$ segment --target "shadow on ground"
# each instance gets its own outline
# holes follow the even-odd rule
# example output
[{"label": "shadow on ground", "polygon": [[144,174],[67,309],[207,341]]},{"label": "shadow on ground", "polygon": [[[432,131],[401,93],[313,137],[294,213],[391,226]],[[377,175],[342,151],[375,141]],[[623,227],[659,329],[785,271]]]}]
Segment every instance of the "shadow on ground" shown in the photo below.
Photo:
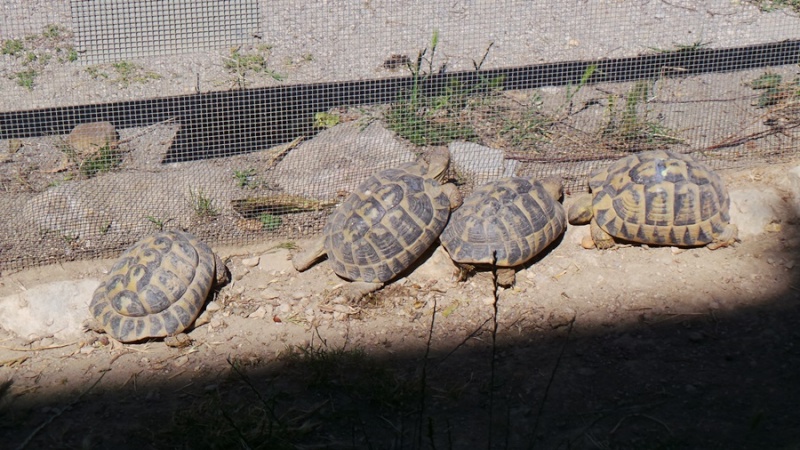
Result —
[{"label": "shadow on ground", "polygon": [[[731,313],[712,310],[689,315],[642,316],[633,324],[600,323],[588,326],[566,320],[557,326],[505,323],[493,337],[494,322],[491,316],[460,344],[440,343],[433,324],[429,349],[359,348],[357,341],[341,347],[326,346],[319,332],[306,348],[289,348],[277,359],[274,354],[234,355],[217,371],[172,376],[167,369],[160,381],[131,379],[115,389],[102,382],[53,398],[31,395],[11,399],[9,384],[1,388],[0,440],[5,448],[188,448],[280,448],[416,448],[667,449],[800,448],[800,327],[800,278],[795,269],[793,281],[783,294]],[[106,373],[97,369],[95,381]],[[447,312],[439,310],[434,320]]]}]

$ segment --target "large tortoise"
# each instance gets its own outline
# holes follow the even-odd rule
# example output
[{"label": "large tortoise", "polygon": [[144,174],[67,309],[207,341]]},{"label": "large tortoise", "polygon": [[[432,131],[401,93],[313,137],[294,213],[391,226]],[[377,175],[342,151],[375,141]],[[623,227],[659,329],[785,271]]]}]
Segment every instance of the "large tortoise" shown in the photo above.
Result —
[{"label": "large tortoise", "polygon": [[440,238],[442,244],[454,261],[461,266],[468,268],[473,265],[495,265],[497,269],[497,280],[501,286],[511,286],[515,279],[515,267],[526,263],[552,243],[566,230],[567,222],[566,212],[559,200],[562,196],[562,181],[558,178],[550,178],[539,181],[520,177],[512,177],[490,182],[480,187],[464,200],[464,204],[454,212]]},{"label": "large tortoise", "polygon": [[729,197],[721,178],[706,166],[685,155],[667,151],[657,150],[630,155],[594,172],[589,179],[590,195],[585,195],[577,199],[569,209],[569,223],[574,224],[590,223],[592,240],[597,248],[604,249],[615,246],[615,239],[624,241],[654,245],[691,246],[706,246],[712,250],[732,244],[737,238],[737,227],[729,222]]},{"label": "large tortoise", "polygon": [[447,222],[451,211],[462,203],[459,192],[453,184],[442,184],[450,159],[448,149],[442,148],[431,153],[428,164],[421,160],[381,171],[362,182],[328,219],[321,237],[316,240],[303,252],[293,256],[294,267],[299,271],[305,271],[326,254],[335,274],[352,282],[345,288],[344,297],[354,300],[380,288],[410,266],[436,241]]},{"label": "large tortoise", "polygon": [[133,342],[145,339],[173,336],[185,330],[195,321],[213,286],[228,282],[228,271],[221,259],[204,243],[188,232],[178,231],[166,231],[149,236],[136,243],[121,255],[94,293],[89,309],[94,319],[88,322],[89,327],[106,333],[122,342]]}]

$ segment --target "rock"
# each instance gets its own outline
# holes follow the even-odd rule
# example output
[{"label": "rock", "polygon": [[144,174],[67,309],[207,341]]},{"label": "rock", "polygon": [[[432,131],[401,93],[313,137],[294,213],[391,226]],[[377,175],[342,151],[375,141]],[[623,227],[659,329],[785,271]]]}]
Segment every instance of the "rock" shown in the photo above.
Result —
[{"label": "rock", "polygon": [[341,192],[351,192],[364,180],[377,171],[415,160],[413,149],[402,141],[376,121],[365,126],[360,120],[341,124],[321,132],[313,139],[303,143],[284,157],[276,166],[274,180],[285,193],[309,198],[326,199],[334,198]]},{"label": "rock", "polygon": [[731,222],[738,227],[740,238],[761,234],[773,224],[780,223],[790,217],[788,206],[776,189],[769,187],[760,187],[758,188],[749,188],[730,191],[731,205],[730,212]]},{"label": "rock", "polygon": [[23,208],[23,218],[39,229],[59,232],[73,239],[86,239],[98,236],[120,234],[127,238],[132,230],[157,231],[159,221],[175,228],[189,228],[198,216],[212,212],[221,213],[234,213],[229,201],[241,195],[234,179],[227,170],[203,161],[170,168],[156,173],[142,172],[107,173],[85,180],[76,181],[54,187],[30,199]]},{"label": "rock", "polygon": [[213,300],[207,303],[205,310],[208,312],[213,312],[218,311],[222,308],[221,307],[218,302],[217,302]]},{"label": "rock", "polygon": [[75,151],[77,157],[81,159],[94,155],[104,149],[115,150],[119,143],[119,135],[113,124],[109,122],[92,122],[77,125],[69,134],[66,139],[67,144]]},{"label": "rock", "polygon": [[267,273],[276,272],[294,273],[295,271],[289,258],[289,250],[281,248],[277,248],[266,252],[260,256],[260,261],[258,264],[258,269]]},{"label": "rock", "polygon": [[547,319],[547,322],[550,327],[554,329],[569,325],[574,321],[576,316],[576,312],[572,309],[568,307],[564,307],[551,311]]},{"label": "rock", "polygon": [[456,279],[459,272],[458,268],[452,261],[446,250],[442,246],[438,246],[429,257],[419,262],[419,265],[412,270],[407,279],[418,284],[424,284],[432,280],[436,280],[441,283],[449,283]]},{"label": "rock", "polygon": [[260,261],[260,257],[256,256],[255,257],[245,258],[241,261],[244,266],[249,267],[254,267],[258,265]]},{"label": "rock", "polygon": [[272,307],[267,308],[267,306],[260,306],[253,312],[248,315],[248,318],[263,319],[269,315],[270,317],[272,314]]},{"label": "rock", "polygon": [[800,216],[800,166],[797,166],[788,171],[787,176],[789,183],[789,188],[792,192],[794,212],[796,216]]},{"label": "rock", "polygon": [[451,164],[458,173],[471,179],[477,186],[503,177],[514,176],[518,164],[517,160],[505,160],[503,150],[494,149],[470,142],[455,141],[450,144],[449,149],[451,153]]},{"label": "rock", "polygon": [[79,339],[83,334],[83,322],[90,317],[88,306],[95,290],[100,284],[100,280],[90,279],[73,281],[58,281],[35,286],[23,292],[0,298],[0,327],[17,335],[26,338],[52,335],[57,339],[65,341]]}]

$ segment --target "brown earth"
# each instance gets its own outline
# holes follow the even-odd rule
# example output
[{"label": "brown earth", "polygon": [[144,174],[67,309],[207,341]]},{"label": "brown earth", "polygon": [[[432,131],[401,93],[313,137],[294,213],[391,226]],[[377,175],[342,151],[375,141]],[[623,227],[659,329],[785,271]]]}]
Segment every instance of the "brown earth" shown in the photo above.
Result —
[{"label": "brown earth", "polygon": [[[480,272],[465,282],[453,281],[439,249],[411,273],[356,305],[338,303],[335,288],[342,283],[324,262],[303,273],[296,273],[288,260],[292,252],[279,242],[218,250],[229,262],[235,280],[216,295],[210,322],[190,332],[191,346],[173,349],[162,342],[123,345],[89,334],[80,342],[60,342],[48,337],[32,341],[5,335],[0,344],[0,440],[9,448],[538,448],[800,448],[800,420],[796,410],[800,395],[800,274],[796,261],[800,240],[796,220],[787,220],[730,248],[720,250],[624,247],[608,251],[585,250],[578,245],[587,228],[572,226],[556,246],[518,273],[515,288],[495,291],[491,272]],[[101,276],[111,261],[98,260],[41,267],[3,276],[1,288],[5,294],[47,281]],[[788,164],[722,174],[731,189],[770,186],[784,188]]]}]

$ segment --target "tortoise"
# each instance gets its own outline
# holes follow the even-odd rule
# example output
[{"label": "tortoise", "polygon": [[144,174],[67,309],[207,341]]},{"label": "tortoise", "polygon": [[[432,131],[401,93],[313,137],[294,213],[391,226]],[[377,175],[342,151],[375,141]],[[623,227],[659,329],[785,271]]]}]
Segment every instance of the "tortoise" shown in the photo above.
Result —
[{"label": "tortoise", "polygon": [[454,212],[440,238],[443,246],[458,265],[468,269],[475,265],[493,265],[497,267],[497,282],[502,286],[511,286],[515,279],[515,267],[525,264],[556,240],[566,230],[567,224],[566,212],[559,200],[562,196],[562,182],[560,178],[550,178],[538,181],[521,177],[510,177],[484,184],[464,200],[464,204]]},{"label": "tortoise", "polygon": [[204,243],[188,232],[180,231],[165,231],[146,237],[125,251],[115,263],[94,293],[89,308],[94,319],[86,323],[89,328],[104,332],[122,342],[134,342],[149,338],[169,337],[181,333],[195,321],[213,286],[218,286],[228,282],[228,271],[221,259]]},{"label": "tortoise", "polygon": [[719,176],[709,168],[686,155],[663,150],[656,150],[630,155],[592,173],[589,182],[590,194],[579,197],[569,208],[569,222],[576,225],[590,223],[591,237],[596,247],[600,249],[612,248],[617,240],[646,244],[690,247],[705,245],[712,250],[735,243],[738,232],[737,227],[730,223],[729,209],[730,199],[723,183]]},{"label": "tortoise", "polygon": [[419,160],[381,171],[371,176],[359,185],[337,208],[328,219],[321,236],[310,244],[306,250],[293,257],[293,265],[299,271],[305,271],[326,255],[334,273],[352,282],[345,288],[344,295],[348,300],[356,300],[380,288],[409,267],[434,244],[447,223],[451,210],[461,205],[461,195],[454,184],[442,184],[449,164],[450,156],[447,148],[440,148],[431,153],[429,161]]}]

